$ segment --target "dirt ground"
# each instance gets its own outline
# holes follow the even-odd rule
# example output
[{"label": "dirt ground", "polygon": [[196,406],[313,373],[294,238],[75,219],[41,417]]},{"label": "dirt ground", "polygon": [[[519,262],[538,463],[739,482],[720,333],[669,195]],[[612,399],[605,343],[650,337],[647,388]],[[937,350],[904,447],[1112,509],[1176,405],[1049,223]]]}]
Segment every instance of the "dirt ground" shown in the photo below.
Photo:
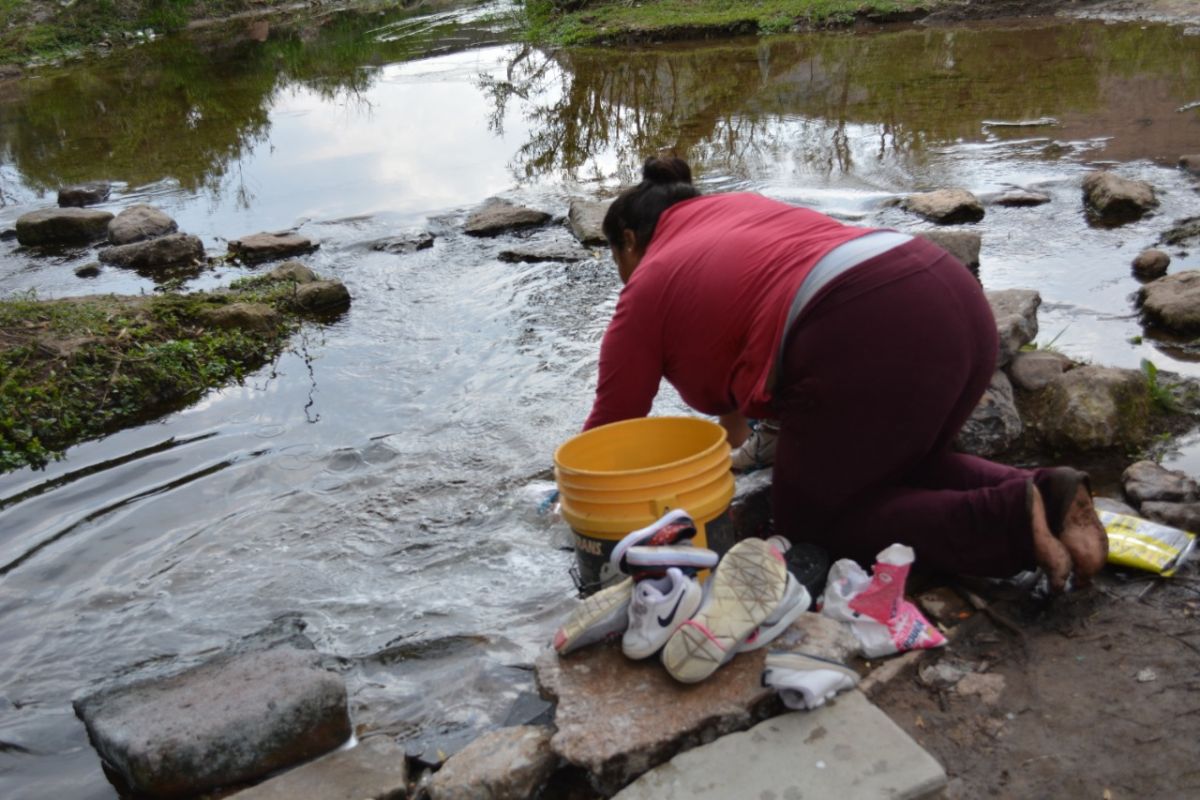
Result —
[{"label": "dirt ground", "polygon": [[[1103,800],[1200,797],[1200,574],[1195,560],[1172,579],[1107,569],[1093,588],[1044,602],[987,592],[990,613],[976,613],[957,626],[946,649],[931,652],[873,693],[872,699],[943,764],[951,780],[945,798],[1093,798]],[[954,682],[964,668],[969,671],[962,682]]]}]

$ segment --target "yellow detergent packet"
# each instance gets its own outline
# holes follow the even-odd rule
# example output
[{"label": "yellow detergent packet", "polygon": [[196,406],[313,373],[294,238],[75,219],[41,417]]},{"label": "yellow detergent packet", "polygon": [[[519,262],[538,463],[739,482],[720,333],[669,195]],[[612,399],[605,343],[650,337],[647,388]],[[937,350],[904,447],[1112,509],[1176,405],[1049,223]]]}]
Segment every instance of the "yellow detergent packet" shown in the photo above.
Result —
[{"label": "yellow detergent packet", "polygon": [[1132,516],[1098,509],[1098,515],[1108,534],[1109,547],[1108,562],[1114,564],[1155,572],[1165,576],[1171,576],[1191,553],[1196,538],[1194,534],[1162,524]]}]

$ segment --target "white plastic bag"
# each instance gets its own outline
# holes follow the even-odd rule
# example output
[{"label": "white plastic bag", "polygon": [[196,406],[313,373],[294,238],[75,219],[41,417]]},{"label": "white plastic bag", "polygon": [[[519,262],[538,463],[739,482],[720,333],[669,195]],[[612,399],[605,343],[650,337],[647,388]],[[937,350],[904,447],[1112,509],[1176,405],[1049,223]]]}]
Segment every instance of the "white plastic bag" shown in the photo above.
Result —
[{"label": "white plastic bag", "polygon": [[862,644],[864,655],[871,658],[917,649],[925,649],[945,645],[945,637],[931,625],[913,604],[904,599],[905,582],[915,555],[911,547],[894,543],[880,552],[870,577],[854,560],[843,559],[834,563],[830,571],[824,596],[822,614],[849,623]]}]

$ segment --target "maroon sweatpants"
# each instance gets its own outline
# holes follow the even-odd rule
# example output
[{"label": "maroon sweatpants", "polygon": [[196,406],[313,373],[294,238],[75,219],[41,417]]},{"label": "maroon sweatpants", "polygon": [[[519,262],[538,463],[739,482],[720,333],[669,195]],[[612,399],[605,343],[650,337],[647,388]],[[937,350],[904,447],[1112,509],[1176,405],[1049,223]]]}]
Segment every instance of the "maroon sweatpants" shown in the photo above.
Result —
[{"label": "maroon sweatpants", "polygon": [[896,541],[915,548],[917,568],[985,576],[1008,576],[1034,566],[1026,484],[1032,473],[952,451],[952,441],[988,386],[997,362],[997,331],[991,310],[976,280],[961,264],[933,244],[918,238],[841,274],[813,298],[793,325],[784,350],[775,402],[781,425],[774,470],[773,497],[776,531],[798,541],[813,541],[827,547],[835,557],[851,557],[869,566],[879,550]]}]

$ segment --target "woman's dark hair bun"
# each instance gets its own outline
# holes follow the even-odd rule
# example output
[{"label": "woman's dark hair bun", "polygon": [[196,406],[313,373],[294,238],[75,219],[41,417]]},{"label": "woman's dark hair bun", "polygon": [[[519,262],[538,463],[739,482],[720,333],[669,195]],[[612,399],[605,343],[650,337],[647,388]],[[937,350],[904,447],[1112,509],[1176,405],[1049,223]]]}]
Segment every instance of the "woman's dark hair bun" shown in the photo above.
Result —
[{"label": "woman's dark hair bun", "polygon": [[661,184],[682,183],[691,184],[692,180],[690,166],[683,160],[674,156],[666,156],[664,157],[651,157],[646,160],[643,166],[643,180],[650,183]]}]

